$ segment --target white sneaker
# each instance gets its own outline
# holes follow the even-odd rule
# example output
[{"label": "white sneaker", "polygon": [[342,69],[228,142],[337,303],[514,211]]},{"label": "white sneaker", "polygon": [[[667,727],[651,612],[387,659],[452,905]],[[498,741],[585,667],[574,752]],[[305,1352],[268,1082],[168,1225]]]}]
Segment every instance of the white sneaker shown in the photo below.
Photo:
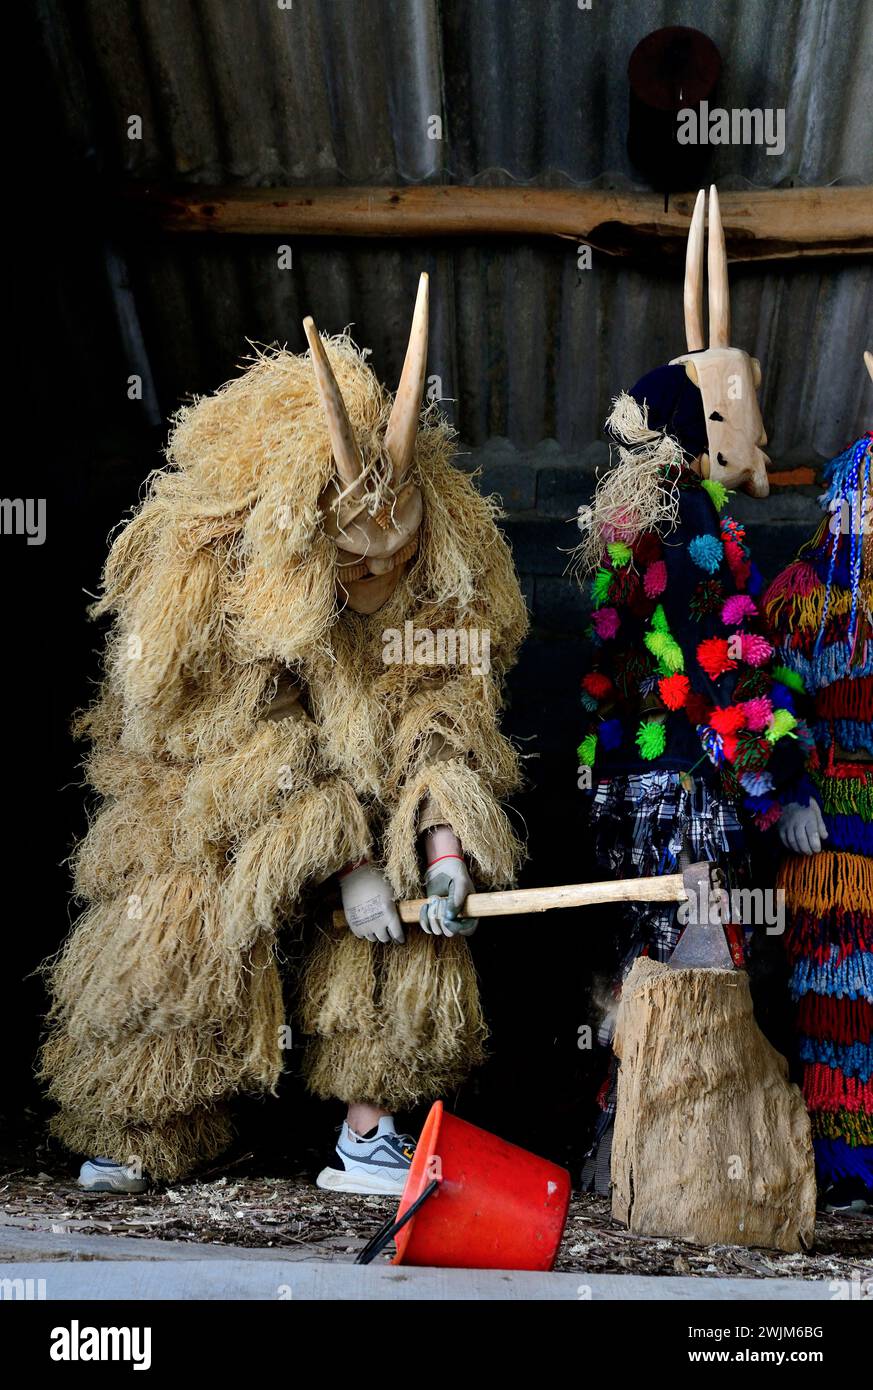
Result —
[{"label": "white sneaker", "polygon": [[81,1167],[77,1184],[86,1190],[98,1192],[116,1192],[143,1193],[148,1187],[148,1179],[144,1176],[136,1176],[130,1167],[104,1158],[97,1157],[85,1161]]},{"label": "white sneaker", "polygon": [[316,1180],[318,1187],[325,1190],[363,1194],[384,1194],[398,1196],[402,1193],[415,1151],[415,1141],[410,1135],[397,1135],[393,1118],[388,1116],[381,1118],[377,1127],[364,1137],[359,1136],[349,1129],[347,1122],[343,1123],[333,1156]]}]

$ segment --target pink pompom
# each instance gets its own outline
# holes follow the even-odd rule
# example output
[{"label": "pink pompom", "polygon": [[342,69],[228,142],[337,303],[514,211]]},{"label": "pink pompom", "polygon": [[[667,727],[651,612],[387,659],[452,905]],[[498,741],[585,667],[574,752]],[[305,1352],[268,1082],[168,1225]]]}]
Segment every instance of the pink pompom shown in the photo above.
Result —
[{"label": "pink pompom", "polygon": [[656,560],[646,568],[643,581],[645,593],[649,598],[655,598],[664,592],[667,582],[667,575],[666,566],[663,560]]},{"label": "pink pompom", "polygon": [[754,732],[760,732],[768,726],[773,713],[773,706],[769,697],[761,696],[744,702],[743,706],[746,716],[747,727]]},{"label": "pink pompom", "polygon": [[750,597],[744,594],[735,594],[726,599],[721,611],[721,617],[724,624],[733,626],[742,623],[745,618],[755,616],[758,611],[755,603]]},{"label": "pink pompom", "polygon": [[773,648],[767,640],[758,634],[733,634],[740,639],[742,660],[748,664],[755,667],[763,665],[772,654]]},{"label": "pink pompom", "polygon": [[629,544],[633,542],[638,531],[638,526],[634,525],[620,513],[615,516],[611,522],[604,523],[600,530],[605,542],[612,542],[617,541]]},{"label": "pink pompom", "polygon": [[603,640],[614,638],[618,630],[620,621],[616,609],[611,607],[606,607],[596,610],[592,615],[592,621],[597,636]]}]

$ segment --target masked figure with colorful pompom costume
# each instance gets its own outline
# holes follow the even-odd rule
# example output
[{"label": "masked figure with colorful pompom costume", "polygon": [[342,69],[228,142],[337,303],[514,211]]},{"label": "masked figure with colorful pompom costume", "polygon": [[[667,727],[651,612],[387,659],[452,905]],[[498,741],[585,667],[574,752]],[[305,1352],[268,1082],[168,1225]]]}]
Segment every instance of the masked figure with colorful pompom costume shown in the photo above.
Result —
[{"label": "masked figure with colorful pompom costume", "polygon": [[[729,891],[742,883],[746,865],[744,818],[763,830],[780,818],[779,792],[801,766],[804,731],[760,623],[761,578],[751,560],[743,527],[726,510],[733,487],[760,498],[768,494],[766,438],[756,395],[761,376],[759,363],[731,342],[726,252],[716,189],[710,190],[708,239],[709,347],[704,347],[703,275],[706,198],[699,192],[689,233],[685,278],[686,353],[652,372],[616,399],[606,427],[618,459],[598,481],[591,506],[579,508],[578,568],[591,579],[593,664],[581,682],[587,726],[578,750],[580,784],[591,789],[590,826],[598,878],[631,878],[676,872],[683,863],[706,860],[723,866]],[[607,995],[613,1001],[632,962],[640,953],[667,961],[682,931],[674,905],[643,903],[621,907]],[[584,1185],[608,1192],[615,1081],[613,1059],[599,1097],[602,1113],[583,1173]],[[608,1007],[598,1041],[611,1042],[614,1009]]]}]

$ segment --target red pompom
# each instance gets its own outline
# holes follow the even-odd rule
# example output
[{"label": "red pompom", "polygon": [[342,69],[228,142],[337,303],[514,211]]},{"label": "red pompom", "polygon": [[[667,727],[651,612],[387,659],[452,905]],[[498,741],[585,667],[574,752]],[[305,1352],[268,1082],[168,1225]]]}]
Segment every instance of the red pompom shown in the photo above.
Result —
[{"label": "red pompom", "polygon": [[732,705],[722,708],[715,708],[709,718],[709,725],[723,736],[733,735],[746,725],[746,711],[740,706]]},{"label": "red pompom", "polygon": [[762,831],[766,831],[780,819],[782,810],[781,805],[777,802],[775,802],[764,811],[753,817],[753,821],[757,828]]},{"label": "red pompom", "polygon": [[697,647],[697,656],[700,666],[712,680],[717,680],[719,676],[728,671],[736,668],[737,663],[729,654],[728,640],[716,637],[703,640]]},{"label": "red pompom", "polygon": [[614,572],[609,592],[609,601],[618,606],[629,603],[632,597],[640,587],[640,576],[629,566],[625,566]]},{"label": "red pompom", "polygon": [[735,582],[738,589],[743,590],[748,582],[751,570],[751,561],[737,542],[726,537],[723,539],[725,557]]},{"label": "red pompom", "polygon": [[725,759],[732,764],[735,761],[737,752],[738,742],[736,734],[726,734],[722,736],[722,747]]},{"label": "red pompom", "polygon": [[660,538],[656,532],[650,531],[639,537],[633,547],[633,557],[635,565],[642,570],[662,556],[662,546]]},{"label": "red pompom", "polygon": [[583,677],[582,686],[585,691],[596,699],[602,699],[613,690],[612,682],[607,676],[599,672],[590,672]]},{"label": "red pompom", "polygon": [[684,705],[689,695],[690,685],[688,678],[684,674],[676,673],[663,678],[659,682],[659,693],[664,704],[671,710],[678,710]]}]

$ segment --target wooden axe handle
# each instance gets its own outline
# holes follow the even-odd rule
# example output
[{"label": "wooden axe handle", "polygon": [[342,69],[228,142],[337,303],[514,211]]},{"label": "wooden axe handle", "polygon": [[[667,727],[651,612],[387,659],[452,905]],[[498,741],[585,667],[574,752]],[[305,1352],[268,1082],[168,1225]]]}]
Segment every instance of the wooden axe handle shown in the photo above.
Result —
[{"label": "wooden axe handle", "polygon": [[[630,901],[684,902],[687,896],[682,873],[654,877],[470,894],[464,902],[463,916],[477,918],[546,912],[554,909]],[[429,899],[404,900],[397,904],[399,916],[404,923],[418,922],[420,909]],[[338,910],[333,913],[333,925],[339,927],[347,925],[344,913]]]}]

